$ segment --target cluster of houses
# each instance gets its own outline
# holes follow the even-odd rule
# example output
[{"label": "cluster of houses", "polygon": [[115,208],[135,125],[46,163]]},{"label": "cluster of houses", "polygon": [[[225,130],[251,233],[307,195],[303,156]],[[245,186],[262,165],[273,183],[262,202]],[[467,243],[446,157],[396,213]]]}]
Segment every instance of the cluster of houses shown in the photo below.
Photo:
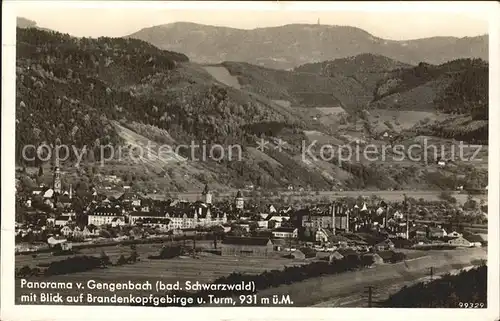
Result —
[{"label": "cluster of houses", "polygon": [[[326,251],[334,249],[350,249],[358,251],[366,251],[372,249],[389,250],[394,245],[391,240],[399,239],[410,240],[423,243],[438,239],[454,246],[477,246],[479,241],[454,231],[446,232],[443,228],[420,226],[410,221],[406,205],[394,208],[383,202],[375,206],[369,206],[365,203],[351,206],[340,202],[321,204],[298,210],[288,206],[279,208],[269,205],[266,211],[256,211],[246,204],[242,193],[238,192],[232,203],[214,203],[213,196],[207,185],[202,192],[199,201],[191,202],[176,200],[159,201],[150,199],[127,189],[119,198],[108,197],[98,194],[94,189],[90,193],[90,198],[83,208],[83,219],[77,216],[73,203],[73,190],[70,185],[68,191],[63,191],[61,187],[60,171],[57,167],[54,172],[53,188],[43,188],[34,190],[30,196],[19,199],[29,217],[30,222],[16,222],[16,235],[37,234],[49,227],[58,231],[54,236],[87,239],[100,236],[101,230],[111,227],[146,227],[162,233],[172,231],[175,235],[187,230],[218,226],[223,228],[225,233],[237,228],[245,232],[245,237],[238,236],[226,237],[223,243],[223,253],[227,255],[266,255],[274,249],[292,249],[292,245],[308,242],[312,242]],[[356,237],[365,234],[384,235],[374,240]],[[45,206],[45,212],[35,207],[35,203]]]}]

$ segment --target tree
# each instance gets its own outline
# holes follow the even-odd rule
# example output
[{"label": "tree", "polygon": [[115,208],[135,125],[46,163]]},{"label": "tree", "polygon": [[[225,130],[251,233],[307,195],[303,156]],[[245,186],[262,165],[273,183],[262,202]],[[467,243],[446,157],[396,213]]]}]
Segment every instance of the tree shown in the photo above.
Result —
[{"label": "tree", "polygon": [[250,233],[255,233],[258,228],[258,223],[252,221],[251,223],[250,221],[249,227]]},{"label": "tree", "polygon": [[474,200],[473,196],[469,194],[467,198],[467,200],[463,205],[463,209],[466,210],[474,210],[478,208],[478,204],[476,200]]},{"label": "tree", "polygon": [[452,204],[456,204],[457,202],[456,198],[453,197],[451,193],[452,192],[446,191],[442,191],[439,196],[440,199],[447,202],[448,203]]},{"label": "tree", "polygon": [[139,257],[139,255],[137,251],[135,250],[133,250],[129,258],[129,262],[134,263],[138,261]]},{"label": "tree", "polygon": [[311,228],[307,227],[304,230],[304,238],[307,242],[308,241],[313,239],[313,231],[312,233]]},{"label": "tree", "polygon": [[237,225],[233,225],[231,228],[231,229],[228,234],[232,235],[233,236],[243,236],[247,234],[246,230],[241,227],[242,226]]},{"label": "tree", "polygon": [[290,249],[292,246],[293,241],[294,243],[294,238],[292,236],[288,236],[285,238],[285,242]]},{"label": "tree", "polygon": [[116,265],[123,265],[127,263],[127,259],[123,256],[125,255],[121,255],[118,260],[117,259]]},{"label": "tree", "polygon": [[100,257],[101,265],[104,267],[110,265],[111,263],[109,256],[103,251],[101,251]]}]

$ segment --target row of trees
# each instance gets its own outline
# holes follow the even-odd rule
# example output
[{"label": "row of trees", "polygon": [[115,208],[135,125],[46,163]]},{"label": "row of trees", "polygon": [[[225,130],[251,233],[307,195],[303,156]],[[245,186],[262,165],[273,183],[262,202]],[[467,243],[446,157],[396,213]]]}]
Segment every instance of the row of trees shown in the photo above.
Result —
[{"label": "row of trees", "polygon": [[121,255],[114,264],[112,263],[108,255],[103,251],[99,257],[95,256],[76,256],[61,260],[52,262],[44,266],[46,269],[40,269],[39,267],[31,268],[27,265],[15,270],[15,278],[23,278],[33,276],[48,276],[78,273],[100,268],[105,268],[109,266],[118,266],[126,264],[134,264],[140,260],[135,245],[131,247],[131,252],[129,256]]}]

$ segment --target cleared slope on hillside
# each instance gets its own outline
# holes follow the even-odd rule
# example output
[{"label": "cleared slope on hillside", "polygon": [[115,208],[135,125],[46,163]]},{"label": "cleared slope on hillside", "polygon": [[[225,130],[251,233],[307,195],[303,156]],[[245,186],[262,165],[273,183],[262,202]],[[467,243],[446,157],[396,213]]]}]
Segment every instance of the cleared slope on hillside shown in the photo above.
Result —
[{"label": "cleared slope on hillside", "polygon": [[243,89],[262,95],[275,100],[285,100],[291,102],[291,106],[312,107],[323,107],[342,106],[349,109],[355,109],[368,103],[372,98],[371,93],[367,92],[361,84],[351,78],[340,75],[333,77],[326,77],[312,73],[306,73],[269,69],[245,63],[231,62],[224,62],[221,65],[227,68],[232,76],[237,77]]},{"label": "cleared slope on hillside", "polygon": [[237,78],[231,75],[228,70],[224,67],[212,66],[204,66],[203,68],[214,78],[220,82],[228,86],[232,87],[236,89],[240,89],[241,87]]}]

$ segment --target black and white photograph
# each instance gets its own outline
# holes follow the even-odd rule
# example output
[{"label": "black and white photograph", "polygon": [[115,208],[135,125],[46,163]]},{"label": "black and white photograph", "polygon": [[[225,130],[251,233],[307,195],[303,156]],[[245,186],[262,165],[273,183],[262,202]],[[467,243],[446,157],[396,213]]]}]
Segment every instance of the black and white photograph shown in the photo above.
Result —
[{"label": "black and white photograph", "polygon": [[[84,319],[97,307],[115,308],[124,320],[143,308],[163,316],[175,306],[179,319],[185,311],[207,311],[193,308],[225,308],[211,313],[228,321],[246,308],[271,308],[283,318],[305,308],[314,308],[314,318],[325,319],[353,310],[374,318],[366,308],[374,308],[391,320],[393,311],[406,311],[398,317],[412,318],[413,311],[452,309],[444,314],[451,318],[462,310],[475,310],[467,317],[479,320],[498,320],[498,229],[498,110],[498,48],[498,3],[353,2],[349,3],[265,2],[113,2],[6,1],[3,26],[2,73],[2,321],[17,320],[13,312],[65,307],[65,314]],[[242,316],[259,318],[257,309]]]}]

